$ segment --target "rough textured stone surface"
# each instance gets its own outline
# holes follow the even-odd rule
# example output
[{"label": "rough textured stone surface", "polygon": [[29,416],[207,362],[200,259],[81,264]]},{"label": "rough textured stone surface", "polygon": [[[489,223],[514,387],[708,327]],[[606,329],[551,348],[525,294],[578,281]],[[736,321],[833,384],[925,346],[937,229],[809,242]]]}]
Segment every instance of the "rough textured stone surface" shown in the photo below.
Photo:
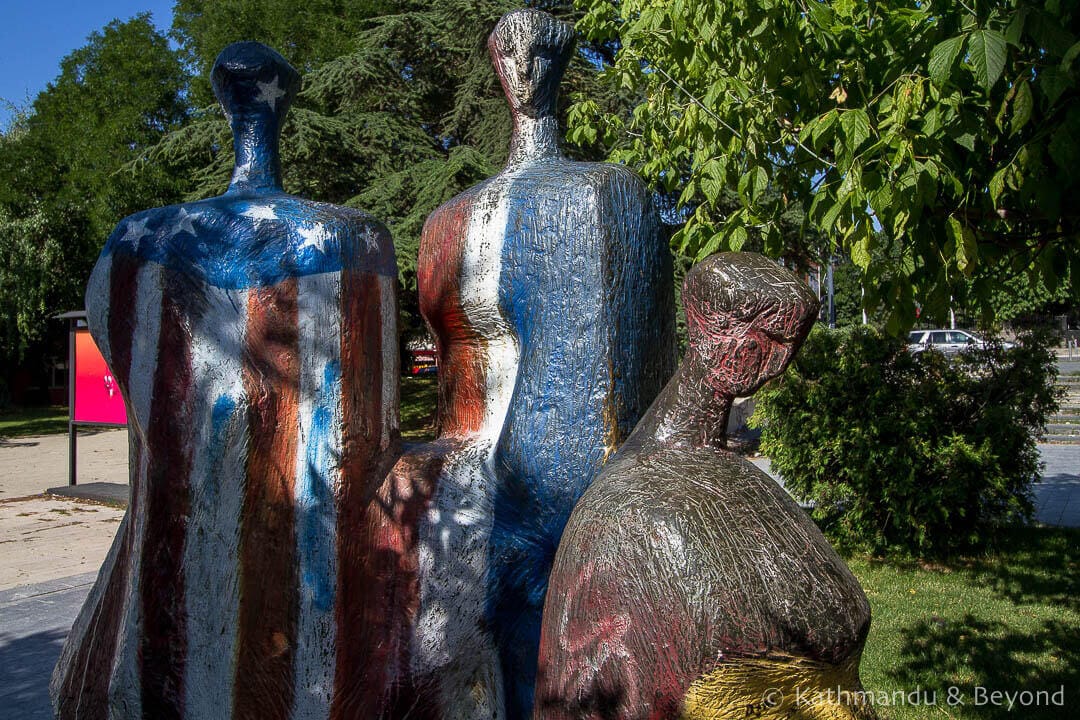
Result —
[{"label": "rough textured stone surface", "polygon": [[792,274],[757,254],[728,253],[707,258],[687,275],[684,295],[691,346],[679,370],[629,438],[578,503],[564,533],[552,572],[544,614],[534,717],[547,720],[593,718],[842,718],[871,717],[868,708],[837,701],[835,689],[859,690],[858,661],[869,626],[869,606],[857,582],[809,518],[775,482],[751,464],[724,449],[726,421],[733,397],[748,395],[782,371],[809,331],[819,304],[806,286]]},{"label": "rough textured stone surface", "polygon": [[109,239],[87,287],[89,327],[124,392],[130,426],[130,509],[57,665],[51,688],[58,718],[338,718],[356,680],[338,662],[339,648],[367,644],[365,635],[383,628],[358,621],[353,611],[368,591],[353,582],[363,548],[350,540],[356,522],[398,454],[396,263],[388,232],[362,212],[292,198],[281,189],[277,144],[280,124],[299,86],[299,76],[278,54],[256,43],[239,43],[224,49],[213,70],[213,84],[233,126],[237,163],[226,194],[201,202],[146,211],[125,219]]},{"label": "rough textured stone surface", "polygon": [[493,717],[524,718],[530,715],[540,621],[549,568],[564,525],[577,499],[631,430],[673,371],[675,351],[671,260],[649,194],[635,175],[616,165],[570,162],[559,154],[554,110],[557,88],[573,47],[571,28],[543,13],[527,10],[505,15],[490,36],[489,47],[513,113],[514,130],[508,164],[501,173],[439,207],[424,227],[418,269],[421,309],[437,340],[440,363],[440,425],[442,437],[460,443],[440,467],[431,502],[419,527],[420,594],[413,667],[440,679],[445,717],[475,717],[471,697],[484,697]]}]

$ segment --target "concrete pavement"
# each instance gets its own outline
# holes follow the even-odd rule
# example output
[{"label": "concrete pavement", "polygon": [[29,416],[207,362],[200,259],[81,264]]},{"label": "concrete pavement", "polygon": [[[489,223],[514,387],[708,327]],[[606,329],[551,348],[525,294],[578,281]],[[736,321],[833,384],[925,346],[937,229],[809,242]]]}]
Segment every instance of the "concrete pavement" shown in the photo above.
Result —
[{"label": "concrete pavement", "polygon": [[52,714],[47,691],[49,680],[71,626],[96,576],[96,570],[60,580],[54,580],[0,592],[0,712],[0,718],[12,720],[51,720]]},{"label": "concrete pavement", "polygon": [[[0,437],[0,500],[41,494],[48,488],[68,484],[68,436],[61,434],[8,439]],[[78,483],[105,482],[126,485],[128,481],[127,458],[127,429],[89,429],[80,431],[77,439]]]}]

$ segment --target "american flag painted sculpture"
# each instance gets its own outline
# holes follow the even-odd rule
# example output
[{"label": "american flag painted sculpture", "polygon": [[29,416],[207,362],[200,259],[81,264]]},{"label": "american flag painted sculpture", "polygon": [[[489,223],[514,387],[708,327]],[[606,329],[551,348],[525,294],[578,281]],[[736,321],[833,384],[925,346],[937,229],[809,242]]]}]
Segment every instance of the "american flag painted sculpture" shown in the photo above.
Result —
[{"label": "american flag painted sculpture", "polygon": [[749,395],[784,369],[808,333],[819,306],[816,298],[798,278],[762,256],[744,252],[711,256],[689,272],[683,292],[691,347],[678,371],[629,438],[578,503],[559,546],[544,612],[534,719],[721,720],[732,718],[847,720],[873,717],[872,709],[861,702],[858,664],[870,621],[869,606],[859,584],[804,511],[767,475],[724,448],[724,432],[733,397]]},{"label": "american flag painted sculpture", "polygon": [[592,718],[871,718],[869,709],[840,703],[790,706],[795,690],[858,689],[858,662],[870,615],[858,584],[807,517],[771,480],[721,447],[730,403],[781,372],[808,332],[818,302],[794,276],[758,255],[726,254],[709,259],[689,274],[684,294],[692,347],[676,377],[671,260],[649,194],[635,175],[616,165],[569,162],[558,151],[555,96],[574,43],[571,28],[544,13],[525,9],[500,19],[487,43],[511,107],[514,129],[506,169],[437,209],[423,228],[418,269],[421,310],[438,343],[440,437],[402,452],[397,427],[399,381],[395,258],[388,232],[364,213],[291,197],[282,191],[277,149],[280,126],[300,80],[282,57],[258,43],[238,43],[221,52],[211,79],[233,127],[237,163],[228,190],[218,198],[139,213],[124,220],[108,240],[86,292],[89,324],[128,406],[132,490],[128,513],[59,660],[50,688],[59,720],[405,720],[502,720]]},{"label": "american flag painted sculpture", "polygon": [[572,28],[542,12],[524,9],[502,17],[487,44],[511,107],[514,128],[505,170],[439,207],[424,226],[418,266],[421,309],[437,340],[440,371],[440,446],[437,463],[425,454],[432,496],[419,524],[418,562],[421,568],[412,667],[442,684],[442,717],[479,717],[473,698],[484,697],[483,716],[519,720],[530,716],[542,609],[550,565],[564,525],[577,499],[632,429],[675,368],[672,262],[647,190],[633,174],[618,165],[570,162],[559,153],[555,108],[557,89],[573,48]]},{"label": "american flag painted sculpture", "polygon": [[213,84],[233,127],[237,163],[226,194],[204,201],[148,211],[124,219],[109,239],[88,285],[88,323],[124,394],[130,425],[131,497],[128,513],[88,600],[70,634],[50,686],[58,719],[279,718],[364,718],[349,708],[366,679],[349,652],[380,644],[386,625],[366,620],[372,604],[385,605],[358,576],[367,573],[373,546],[362,538],[372,496],[399,454],[396,265],[390,237],[382,226],[358,211],[298,199],[282,192],[277,146],[280,124],[299,86],[299,76],[276,52],[256,43],[236,43],[221,53],[212,72]]}]

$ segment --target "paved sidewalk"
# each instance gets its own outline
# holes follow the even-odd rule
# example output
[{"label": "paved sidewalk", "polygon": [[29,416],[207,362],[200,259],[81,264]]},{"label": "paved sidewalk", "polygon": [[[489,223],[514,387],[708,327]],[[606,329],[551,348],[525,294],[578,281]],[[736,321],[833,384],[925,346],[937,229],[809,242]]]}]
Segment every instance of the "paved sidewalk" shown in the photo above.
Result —
[{"label": "paved sidewalk", "polygon": [[[47,488],[66,485],[68,481],[68,435],[62,434],[17,438],[0,438],[0,500],[42,494]],[[128,484],[127,457],[127,429],[80,430],[77,437],[77,483],[102,482]]]},{"label": "paved sidewalk", "polygon": [[121,508],[61,498],[47,497],[0,501],[0,591],[89,572],[97,572],[112,542],[124,512]]},{"label": "paved sidewalk", "polygon": [[52,714],[48,696],[48,683],[67,635],[96,576],[96,571],[67,578],[0,592],[0,711],[0,718],[24,720],[51,720]]}]

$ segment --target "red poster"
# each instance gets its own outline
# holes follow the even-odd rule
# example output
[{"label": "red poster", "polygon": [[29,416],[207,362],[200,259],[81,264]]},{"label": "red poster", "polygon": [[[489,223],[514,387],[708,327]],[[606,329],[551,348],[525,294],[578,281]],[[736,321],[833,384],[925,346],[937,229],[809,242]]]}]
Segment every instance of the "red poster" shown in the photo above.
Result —
[{"label": "red poster", "polygon": [[126,424],[126,412],[121,394],[112,374],[88,330],[81,328],[74,333],[75,349],[75,383],[73,419],[77,423],[100,423],[121,425]]}]

